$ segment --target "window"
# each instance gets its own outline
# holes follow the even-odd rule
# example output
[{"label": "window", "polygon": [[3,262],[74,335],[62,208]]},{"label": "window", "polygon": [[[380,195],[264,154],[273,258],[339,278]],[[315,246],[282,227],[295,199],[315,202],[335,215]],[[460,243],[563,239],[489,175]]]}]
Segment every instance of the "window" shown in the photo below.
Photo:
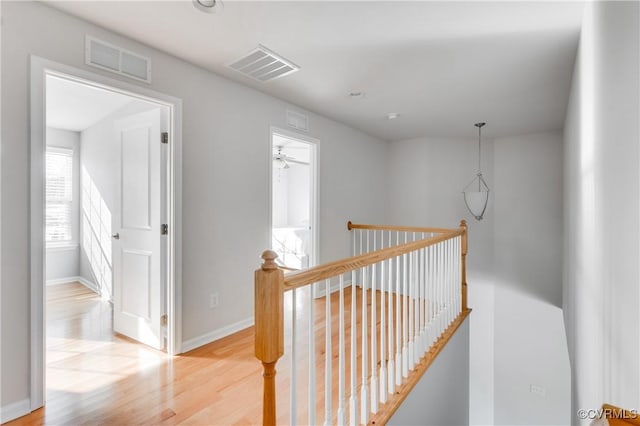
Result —
[{"label": "window", "polygon": [[73,187],[72,183],[73,157],[73,150],[62,148],[47,147],[46,154],[46,216],[45,241],[49,243],[64,242],[70,242],[72,239],[72,201]]}]

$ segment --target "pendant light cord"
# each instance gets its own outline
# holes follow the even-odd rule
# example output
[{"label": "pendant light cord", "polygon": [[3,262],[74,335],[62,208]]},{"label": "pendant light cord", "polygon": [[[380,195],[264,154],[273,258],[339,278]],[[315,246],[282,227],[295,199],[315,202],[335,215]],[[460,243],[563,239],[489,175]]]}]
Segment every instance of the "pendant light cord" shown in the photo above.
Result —
[{"label": "pendant light cord", "polygon": [[478,174],[479,174],[483,173],[481,171],[481,126],[479,126],[478,129],[479,136],[478,141]]}]

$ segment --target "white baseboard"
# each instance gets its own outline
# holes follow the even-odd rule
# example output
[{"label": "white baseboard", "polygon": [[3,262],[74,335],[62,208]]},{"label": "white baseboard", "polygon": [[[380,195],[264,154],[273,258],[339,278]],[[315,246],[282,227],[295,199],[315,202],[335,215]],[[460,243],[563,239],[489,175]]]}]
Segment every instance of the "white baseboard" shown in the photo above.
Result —
[{"label": "white baseboard", "polygon": [[23,416],[31,412],[30,400],[29,398],[4,406],[0,407],[0,423],[3,424],[10,421]]},{"label": "white baseboard", "polygon": [[186,341],[182,342],[181,354],[187,352],[207,344],[245,329],[254,325],[254,318],[252,317],[229,325]]},{"label": "white baseboard", "polygon": [[100,294],[100,291],[97,285],[83,277],[77,276],[67,277],[57,279],[47,280],[46,283],[47,286],[51,286],[56,285],[65,284],[73,282],[78,282],[82,284],[94,292]]}]

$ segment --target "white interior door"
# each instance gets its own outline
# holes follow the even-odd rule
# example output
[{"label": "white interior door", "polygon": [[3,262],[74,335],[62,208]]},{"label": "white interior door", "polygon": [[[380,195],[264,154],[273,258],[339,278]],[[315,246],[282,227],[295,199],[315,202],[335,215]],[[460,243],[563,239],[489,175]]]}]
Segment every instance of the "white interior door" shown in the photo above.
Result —
[{"label": "white interior door", "polygon": [[163,349],[162,326],[162,293],[161,254],[162,242],[161,227],[161,193],[163,185],[161,179],[161,110],[157,108],[150,111],[133,115],[116,122],[116,131],[120,152],[120,160],[117,174],[118,180],[113,232],[114,331],[158,349]]}]

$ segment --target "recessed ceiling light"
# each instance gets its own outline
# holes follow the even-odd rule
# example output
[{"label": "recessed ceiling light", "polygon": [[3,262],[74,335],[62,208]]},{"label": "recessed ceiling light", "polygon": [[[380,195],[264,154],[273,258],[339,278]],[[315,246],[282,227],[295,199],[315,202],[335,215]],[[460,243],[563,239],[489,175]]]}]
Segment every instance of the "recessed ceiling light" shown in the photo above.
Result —
[{"label": "recessed ceiling light", "polygon": [[401,114],[392,112],[387,114],[387,119],[389,120],[393,120],[399,118],[400,115]]},{"label": "recessed ceiling light", "polygon": [[224,6],[221,0],[192,0],[194,6],[199,10],[208,13],[221,13],[224,7]]},{"label": "recessed ceiling light", "polygon": [[349,92],[348,96],[353,99],[360,99],[364,97],[365,97],[365,93],[360,91]]}]

